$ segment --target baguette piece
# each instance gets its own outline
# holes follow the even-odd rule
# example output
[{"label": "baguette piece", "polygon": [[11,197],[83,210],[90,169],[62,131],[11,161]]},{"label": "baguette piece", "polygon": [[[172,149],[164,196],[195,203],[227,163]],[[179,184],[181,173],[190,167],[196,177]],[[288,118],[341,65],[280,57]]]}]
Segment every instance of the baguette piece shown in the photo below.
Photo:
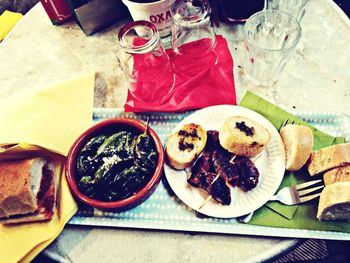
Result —
[{"label": "baguette piece", "polygon": [[308,171],[311,176],[316,175],[320,173],[325,172],[331,169],[343,166],[350,165],[350,142],[345,144],[339,144],[330,146],[311,153],[310,158],[308,165]]},{"label": "baguette piece", "polygon": [[350,182],[337,182],[332,184],[325,187],[322,192],[320,197],[317,214],[317,218],[320,220],[350,220]]},{"label": "baguette piece", "polygon": [[185,125],[177,132],[169,136],[167,141],[165,150],[167,158],[167,162],[171,167],[175,169],[180,170],[190,167],[201,153],[206,145],[207,139],[207,133],[205,129],[201,126],[197,124],[191,123]]},{"label": "baguette piece", "polygon": [[285,147],[286,153],[286,171],[296,171],[301,169],[306,163],[312,151],[314,138],[312,131],[309,127],[298,125],[288,124],[280,129],[280,134],[282,139]]},{"label": "baguette piece", "polygon": [[35,221],[46,220],[51,219],[56,210],[56,196],[58,181],[58,176],[56,176],[53,163],[41,158],[33,158],[31,159],[1,162],[0,165],[0,222],[5,224]]},{"label": "baguette piece", "polygon": [[257,155],[263,151],[268,143],[271,137],[269,132],[266,128],[252,120],[248,118],[240,116],[233,116],[226,120],[219,132],[219,138],[220,144],[223,148],[232,153],[243,156],[250,157]]},{"label": "baguette piece", "polygon": [[41,170],[45,164],[45,160],[36,158],[34,159],[30,159],[23,161],[17,161],[5,162],[0,164],[0,217],[8,217],[14,215],[31,213],[38,208],[37,199],[37,193],[38,193],[42,176]]},{"label": "baguette piece", "polygon": [[346,165],[346,166],[335,168],[331,170],[330,170],[323,175],[324,184],[327,185],[337,182],[350,182],[350,165]]}]

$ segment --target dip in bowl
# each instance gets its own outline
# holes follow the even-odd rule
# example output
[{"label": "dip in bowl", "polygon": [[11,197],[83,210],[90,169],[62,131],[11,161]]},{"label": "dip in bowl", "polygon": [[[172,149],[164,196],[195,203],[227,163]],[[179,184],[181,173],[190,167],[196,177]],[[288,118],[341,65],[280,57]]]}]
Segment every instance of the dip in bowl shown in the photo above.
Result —
[{"label": "dip in bowl", "polygon": [[86,204],[100,209],[115,210],[125,210],[130,209],[138,205],[144,201],[153,193],[159,182],[162,174],[164,161],[164,155],[161,142],[154,130],[141,121],[133,119],[123,118],[115,118],[103,121],[93,126],[82,134],[73,144],[68,154],[66,168],[66,173],[68,184],[73,194],[77,199]]}]

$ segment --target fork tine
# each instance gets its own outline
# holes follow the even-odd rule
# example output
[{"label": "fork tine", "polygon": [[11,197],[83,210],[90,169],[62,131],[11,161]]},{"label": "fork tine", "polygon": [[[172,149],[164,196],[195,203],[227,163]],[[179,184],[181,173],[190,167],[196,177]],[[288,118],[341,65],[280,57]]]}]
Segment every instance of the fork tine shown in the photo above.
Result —
[{"label": "fork tine", "polygon": [[298,191],[299,197],[301,197],[305,195],[313,192],[324,187],[323,185],[321,186],[319,186],[312,188]]},{"label": "fork tine", "polygon": [[296,190],[300,190],[307,187],[311,186],[318,183],[322,181],[322,179],[318,179],[320,180],[309,181],[301,184],[296,185],[295,188]]},{"label": "fork tine", "polygon": [[286,119],[285,119],[281,127],[281,128],[285,126],[286,126],[287,122],[288,124],[289,118],[288,118]]},{"label": "fork tine", "polygon": [[318,193],[316,194],[307,196],[299,198],[299,202],[300,201],[299,203],[302,203],[312,200],[320,196],[321,194],[322,193]]}]

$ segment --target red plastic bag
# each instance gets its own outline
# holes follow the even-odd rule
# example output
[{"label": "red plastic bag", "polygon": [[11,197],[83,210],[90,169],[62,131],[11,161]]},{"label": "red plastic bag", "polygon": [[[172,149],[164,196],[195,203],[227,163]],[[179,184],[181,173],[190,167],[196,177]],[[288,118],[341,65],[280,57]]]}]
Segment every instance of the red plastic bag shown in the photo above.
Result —
[{"label": "red plastic bag", "polygon": [[[170,60],[174,63],[182,66],[181,71],[175,70],[175,86],[169,100],[162,102],[160,98],[149,101],[144,101],[137,98],[128,91],[127,101],[124,106],[125,112],[149,112],[153,111],[162,112],[172,112],[183,111],[193,109],[198,109],[210,106],[222,104],[227,104],[236,105],[236,97],[233,72],[233,60],[227,45],[227,41],[221,36],[217,36],[217,42],[214,49],[217,61],[214,65],[211,62],[213,57],[209,56],[199,59],[190,59],[181,57],[181,61],[178,61],[179,57],[176,56],[172,49],[167,50]],[[196,52],[196,48],[199,43],[193,42],[186,45],[187,53]],[[161,71],[161,68],[158,68],[154,71]],[[173,78],[169,78],[169,82],[173,81]],[[133,67],[138,67],[137,62]],[[186,67],[185,71],[183,67]]]}]

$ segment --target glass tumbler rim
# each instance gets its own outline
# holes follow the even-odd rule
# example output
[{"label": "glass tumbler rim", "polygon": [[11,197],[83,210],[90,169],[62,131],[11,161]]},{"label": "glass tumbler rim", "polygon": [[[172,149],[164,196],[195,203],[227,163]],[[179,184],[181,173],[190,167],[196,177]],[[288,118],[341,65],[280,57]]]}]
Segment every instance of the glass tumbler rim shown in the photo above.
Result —
[{"label": "glass tumbler rim", "polygon": [[203,4],[203,13],[201,16],[193,18],[192,17],[185,19],[177,14],[177,10],[180,6],[179,4],[182,2],[193,2],[197,0],[175,0],[171,7],[171,11],[173,19],[174,22],[177,23],[189,26],[190,25],[201,23],[209,18],[211,13],[211,8],[210,4],[208,0],[198,0],[196,1],[201,1]]},{"label": "glass tumbler rim", "polygon": [[[301,38],[302,34],[302,29],[300,24],[296,18],[292,15],[286,12],[278,10],[262,10],[250,16],[245,23],[243,30],[244,35],[244,39],[252,46],[257,49],[273,52],[287,51],[293,49],[299,42]],[[248,38],[247,25],[249,25],[249,22],[254,18],[264,13],[272,13],[281,14],[284,16],[289,18],[289,19],[293,20],[297,27],[299,33],[293,44],[287,48],[272,49],[261,47],[257,45]]]},{"label": "glass tumbler rim", "polygon": [[[138,21],[133,21],[128,23],[121,27],[118,33],[118,39],[119,45],[123,48],[125,52],[129,53],[142,54],[148,52],[149,52],[149,48],[156,44],[159,39],[159,35],[158,31],[153,23],[150,22],[145,20],[136,20]],[[124,36],[133,29],[139,26],[144,26],[149,28],[152,33],[151,37],[148,41],[143,44],[139,45],[136,46],[131,44],[124,41]]]}]

